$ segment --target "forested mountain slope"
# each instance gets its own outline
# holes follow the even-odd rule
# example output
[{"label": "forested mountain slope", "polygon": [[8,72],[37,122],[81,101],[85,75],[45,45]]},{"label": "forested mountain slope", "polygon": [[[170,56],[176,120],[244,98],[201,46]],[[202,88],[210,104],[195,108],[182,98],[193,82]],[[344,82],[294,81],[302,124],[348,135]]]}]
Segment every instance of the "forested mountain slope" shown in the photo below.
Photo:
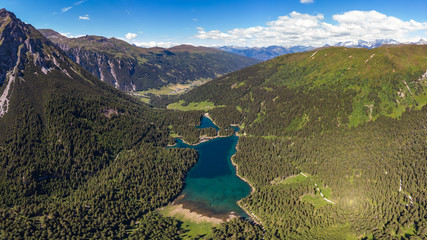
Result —
[{"label": "forested mountain slope", "polygon": [[143,48],[135,46],[115,38],[108,38],[97,36],[87,36],[75,38],[68,38],[50,29],[39,29],[43,34],[63,50],[68,56],[87,70],[104,81],[122,90],[133,91],[146,90],[150,88],[158,88],[173,83],[183,83],[200,79],[204,79],[215,78],[224,74],[241,69],[259,62],[258,60],[225,52],[214,48],[198,47],[187,45],[178,46],[167,49],[157,47],[155,48]]},{"label": "forested mountain slope", "polygon": [[[266,230],[265,239],[343,239],[348,238],[399,239],[403,237],[426,238],[427,228],[427,175],[426,149],[427,145],[427,46],[401,45],[369,49],[349,49],[341,47],[322,48],[308,52],[285,55],[227,75],[203,85],[176,99],[183,105],[206,101],[217,107],[208,111],[218,125],[239,124],[242,130],[235,161],[239,166],[239,174],[248,180],[257,190],[240,204],[256,215]],[[156,104],[167,105],[159,99]]]},{"label": "forested mountain slope", "polygon": [[0,239],[18,239],[115,238],[146,236],[161,239],[174,239],[181,230],[176,220],[163,217],[151,211],[172,201],[181,191],[185,174],[196,161],[197,154],[190,150],[164,148],[172,140],[169,135],[170,129],[177,124],[197,125],[201,117],[200,113],[183,113],[155,110],[104,83],[67,57],[62,50],[55,46],[33,27],[22,22],[11,13],[1,8],[0,13],[0,187]]}]

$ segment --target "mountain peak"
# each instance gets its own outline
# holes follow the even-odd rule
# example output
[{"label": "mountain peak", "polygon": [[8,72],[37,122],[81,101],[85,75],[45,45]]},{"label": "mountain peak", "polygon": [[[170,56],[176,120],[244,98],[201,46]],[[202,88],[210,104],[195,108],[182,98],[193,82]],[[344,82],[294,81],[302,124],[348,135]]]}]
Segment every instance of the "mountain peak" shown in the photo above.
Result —
[{"label": "mountain peak", "polygon": [[15,19],[16,19],[16,17],[14,13],[8,11],[4,8],[3,8],[1,9],[0,10],[0,21],[3,21],[8,17]]},{"label": "mountain peak", "polygon": [[4,9],[0,9],[0,33],[4,31],[5,30],[5,26],[9,24],[19,24],[17,25],[24,24],[13,14],[15,13],[10,12],[3,8]]},{"label": "mountain peak", "polygon": [[419,41],[414,44],[421,45],[426,45],[427,43],[427,41],[423,39],[420,39]]},{"label": "mountain peak", "polygon": [[46,38],[51,39],[51,38],[60,39],[66,39],[67,37],[51,29],[38,29],[39,32],[43,34]]},{"label": "mountain peak", "polygon": [[212,48],[187,45],[181,45],[170,48],[163,48],[157,47],[147,48],[143,48],[113,37],[107,38],[100,36],[89,35],[73,38],[68,38],[50,29],[40,29],[39,31],[66,53],[68,57],[105,82],[125,91],[136,91],[162,87],[171,83],[184,83],[201,79],[215,78],[220,75],[234,71],[259,62],[256,60],[234,55]]},{"label": "mountain peak", "polygon": [[68,79],[78,78],[81,74],[78,66],[65,56],[62,51],[55,46],[38,31],[32,26],[23,22],[12,13],[2,8],[0,11],[0,67],[0,84],[1,88],[0,95],[0,119],[10,110],[12,98],[18,94],[13,92],[20,91],[20,85],[32,86],[34,84],[39,84],[44,81],[36,83],[38,79],[45,80],[44,75],[52,75],[53,78]]},{"label": "mountain peak", "polygon": [[347,47],[352,48],[366,48],[370,49],[382,46],[383,45],[393,45],[398,44],[400,43],[393,39],[377,39],[373,41],[367,41],[363,40],[353,41],[339,42],[334,45],[335,46]]}]

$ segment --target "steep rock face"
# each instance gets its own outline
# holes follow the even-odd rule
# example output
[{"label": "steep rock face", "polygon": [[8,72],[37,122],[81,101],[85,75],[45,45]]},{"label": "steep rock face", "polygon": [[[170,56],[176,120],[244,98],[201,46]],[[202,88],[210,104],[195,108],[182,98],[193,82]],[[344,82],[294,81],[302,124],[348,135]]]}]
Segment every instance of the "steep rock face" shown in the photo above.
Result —
[{"label": "steep rock face", "polygon": [[68,48],[63,45],[63,49],[71,59],[99,78],[103,81],[114,86],[119,89],[127,91],[136,91],[135,85],[132,79],[135,71],[135,62],[132,61],[132,59],[110,58],[106,55],[95,52],[90,51],[80,48]]},{"label": "steep rock face", "polygon": [[[97,94],[100,88],[107,87],[95,77],[87,72],[83,68],[73,61],[59,48],[46,38],[36,29],[32,26],[24,23],[13,14],[2,8],[0,11],[0,119],[5,117],[12,109],[11,119],[19,110],[18,105],[22,105],[23,99],[35,107],[40,115],[44,115],[43,111],[45,102],[43,98],[51,93],[66,86],[67,91],[74,91],[81,88],[87,94]],[[5,121],[0,123],[0,129],[5,126],[1,126]]]},{"label": "steep rock face", "polygon": [[123,41],[113,38],[108,39],[103,37],[95,36],[87,36],[76,38],[67,38],[52,30],[46,29],[39,30],[48,38],[63,50],[70,58],[103,81],[112,85],[119,89],[127,91],[135,91],[161,87],[170,83],[183,83],[196,80],[203,78],[215,78],[224,74],[255,64],[258,60],[221,51],[216,49],[183,45],[168,49],[158,48],[142,48],[131,45]]},{"label": "steep rock face", "polygon": [[30,25],[26,25],[16,18],[14,14],[3,9],[0,9],[0,20],[1,24],[0,31],[0,92],[0,117],[2,117],[8,112],[10,103],[10,98],[16,83],[28,80],[31,76],[24,76],[25,65],[31,64],[36,67],[38,71],[34,71],[33,75],[46,74],[55,69],[60,70],[65,76],[70,77],[69,73],[64,67],[64,65],[70,66],[71,62],[64,58],[59,50],[49,45],[51,43],[46,39],[35,28]]}]

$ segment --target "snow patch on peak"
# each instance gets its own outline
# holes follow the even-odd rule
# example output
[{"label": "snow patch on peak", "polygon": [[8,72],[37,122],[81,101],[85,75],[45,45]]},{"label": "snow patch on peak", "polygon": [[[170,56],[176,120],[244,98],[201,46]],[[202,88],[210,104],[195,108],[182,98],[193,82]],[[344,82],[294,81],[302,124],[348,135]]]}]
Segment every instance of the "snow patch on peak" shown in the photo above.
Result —
[{"label": "snow patch on peak", "polygon": [[399,44],[399,42],[395,40],[391,39],[376,39],[378,40],[371,41],[367,41],[363,40],[353,41],[339,42],[334,45],[334,46],[338,46],[356,48],[367,48],[369,49],[378,47],[385,44]]},{"label": "snow patch on peak", "polygon": [[427,45],[427,41],[423,39],[420,39],[419,41],[414,44],[421,45]]}]

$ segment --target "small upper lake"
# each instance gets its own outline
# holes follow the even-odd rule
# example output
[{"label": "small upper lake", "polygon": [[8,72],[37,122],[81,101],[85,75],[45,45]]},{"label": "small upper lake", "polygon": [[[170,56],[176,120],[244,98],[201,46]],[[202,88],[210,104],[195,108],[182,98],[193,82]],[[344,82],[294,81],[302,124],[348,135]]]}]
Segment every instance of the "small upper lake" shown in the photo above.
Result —
[{"label": "small upper lake", "polygon": [[[185,181],[185,185],[182,195],[175,203],[182,204],[186,208],[204,215],[219,218],[227,218],[232,212],[236,215],[247,217],[246,213],[237,205],[237,201],[249,195],[251,191],[250,186],[236,175],[236,170],[231,161],[231,157],[235,154],[238,137],[234,135],[233,136],[216,138],[196,145],[189,145],[184,143],[181,139],[177,139],[177,145],[174,147],[183,148],[191,148],[197,150],[199,154],[199,158],[197,163],[188,173]],[[217,126],[215,126],[209,118],[203,116],[200,128],[214,127],[218,130]]]},{"label": "small upper lake", "polygon": [[216,129],[217,132],[219,129],[208,117],[204,116],[203,117],[201,120],[201,122],[200,126],[197,126],[195,127],[199,129],[212,127],[212,128]]}]

